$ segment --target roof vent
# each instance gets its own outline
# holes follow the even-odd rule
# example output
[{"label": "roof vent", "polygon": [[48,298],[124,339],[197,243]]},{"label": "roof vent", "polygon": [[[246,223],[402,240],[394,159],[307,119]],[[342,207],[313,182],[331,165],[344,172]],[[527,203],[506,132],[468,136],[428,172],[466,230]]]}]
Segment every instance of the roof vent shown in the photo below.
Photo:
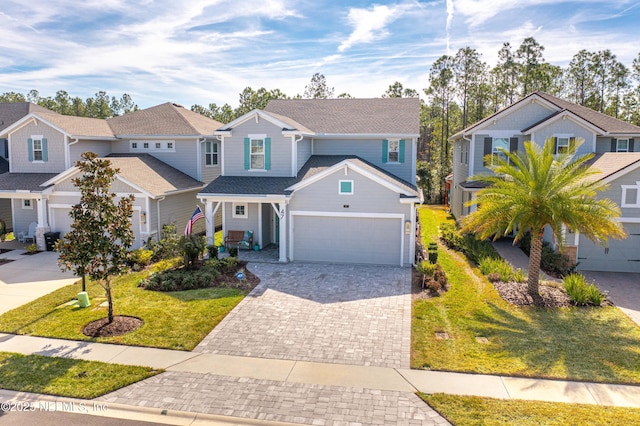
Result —
[{"label": "roof vent", "polygon": [[175,103],[172,103],[172,104],[174,107],[183,108],[183,106],[179,104]]}]

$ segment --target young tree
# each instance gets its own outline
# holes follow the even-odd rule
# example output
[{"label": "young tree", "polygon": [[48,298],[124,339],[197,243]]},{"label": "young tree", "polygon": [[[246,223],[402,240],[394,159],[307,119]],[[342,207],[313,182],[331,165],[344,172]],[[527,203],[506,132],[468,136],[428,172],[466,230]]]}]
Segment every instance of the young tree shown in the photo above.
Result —
[{"label": "young tree", "polygon": [[315,73],[312,77],[310,83],[306,85],[303,97],[307,99],[324,99],[331,98],[334,93],[334,88],[328,86],[326,79],[324,75],[319,73]]},{"label": "young tree", "polygon": [[539,301],[538,285],[544,229],[549,227],[559,242],[563,245],[563,226],[567,227],[594,241],[603,241],[609,237],[620,238],[625,236],[624,228],[614,219],[621,214],[616,204],[607,199],[596,199],[596,193],[605,189],[606,185],[592,178],[596,172],[585,164],[594,154],[575,158],[576,149],[582,142],[572,143],[567,153],[555,155],[554,139],[548,139],[542,147],[531,141],[525,142],[525,153],[502,150],[504,156],[494,156],[488,167],[495,174],[475,176],[471,179],[487,182],[492,185],[478,191],[477,196],[468,205],[478,205],[478,209],[463,219],[463,231],[476,233],[479,238],[499,238],[516,231],[515,241],[520,239],[529,231],[531,235],[531,245],[528,275],[528,292],[535,301]]},{"label": "young tree", "polygon": [[70,269],[77,273],[84,272],[93,280],[99,282],[105,291],[108,304],[108,323],[113,322],[113,302],[111,292],[111,280],[113,276],[121,274],[127,271],[128,250],[132,245],[134,238],[131,222],[133,195],[121,198],[116,205],[115,199],[116,194],[111,191],[111,186],[119,169],[113,169],[109,160],[99,159],[95,153],[85,151],[76,165],[82,175],[72,180],[81,193],[80,203],[74,206],[70,214],[74,221],[69,232],[57,244],[59,255],[58,263],[63,270]]}]

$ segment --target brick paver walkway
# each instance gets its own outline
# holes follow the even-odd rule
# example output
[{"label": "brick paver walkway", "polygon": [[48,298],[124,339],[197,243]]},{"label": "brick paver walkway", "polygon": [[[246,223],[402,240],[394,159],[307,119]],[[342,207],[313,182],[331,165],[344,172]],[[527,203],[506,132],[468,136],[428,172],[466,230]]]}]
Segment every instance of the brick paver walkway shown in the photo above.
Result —
[{"label": "brick paver walkway", "polygon": [[193,351],[197,352],[279,359],[297,360],[403,368],[409,368],[411,321],[410,268],[352,265],[294,264],[250,264],[250,269],[262,279],[260,285],[233,310]]},{"label": "brick paver walkway", "polygon": [[136,404],[140,406],[254,419],[316,425],[442,425],[450,424],[414,394],[410,392],[399,392],[347,387],[297,384],[255,379],[219,376],[206,374],[167,372],[96,399],[108,403]]}]

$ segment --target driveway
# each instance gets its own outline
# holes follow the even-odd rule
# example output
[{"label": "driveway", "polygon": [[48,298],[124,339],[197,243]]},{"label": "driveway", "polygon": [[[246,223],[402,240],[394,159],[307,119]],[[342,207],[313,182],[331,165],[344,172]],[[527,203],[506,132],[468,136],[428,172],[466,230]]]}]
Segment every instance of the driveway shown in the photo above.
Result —
[{"label": "driveway", "polygon": [[[8,311],[30,302],[57,289],[79,280],[70,272],[62,273],[57,264],[58,256],[56,252],[43,252],[32,255],[24,255],[25,250],[16,248],[8,252],[0,254],[0,259],[13,260],[0,265],[0,314]],[[8,244],[4,242],[3,247]]]},{"label": "driveway", "polygon": [[261,283],[193,350],[197,352],[242,356],[401,368],[409,368],[411,323],[410,268],[372,266],[292,263],[288,264],[250,264],[250,270],[261,278]]},{"label": "driveway", "polygon": [[609,299],[635,322],[640,326],[640,274],[636,273],[619,273],[607,272],[585,271],[579,271],[589,280],[595,282],[601,290],[609,292]]}]

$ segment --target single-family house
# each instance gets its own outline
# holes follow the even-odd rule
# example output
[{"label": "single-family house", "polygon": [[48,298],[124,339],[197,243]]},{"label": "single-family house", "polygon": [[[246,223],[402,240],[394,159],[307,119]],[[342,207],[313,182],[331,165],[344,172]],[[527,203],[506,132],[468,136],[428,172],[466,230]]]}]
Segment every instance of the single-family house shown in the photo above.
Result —
[{"label": "single-family house", "polygon": [[524,142],[530,140],[542,145],[547,138],[553,138],[557,154],[567,149],[573,140],[580,139],[584,141],[576,154],[596,153],[589,166],[598,171],[596,178],[607,183],[610,188],[597,196],[610,199],[618,204],[622,211],[621,220],[629,236],[623,240],[610,240],[605,247],[592,242],[569,229],[565,233],[566,252],[578,262],[578,269],[601,271],[640,272],[640,145],[640,127],[539,91],[532,93],[509,106],[453,135],[453,172],[450,201],[451,211],[457,219],[464,217],[474,208],[465,205],[485,184],[468,179],[476,174],[489,173],[485,163],[488,154],[500,155],[499,147],[508,151],[522,151]]},{"label": "single-family house", "polygon": [[272,244],[278,246],[278,259],[283,262],[290,261],[361,263],[409,266],[414,261],[416,222],[415,203],[421,200],[416,184],[416,164],[420,106],[418,98],[392,98],[388,99],[315,99],[271,100],[264,110],[254,110],[219,128],[214,133],[219,140],[222,167],[220,175],[198,194],[208,218],[207,237],[211,240],[213,236],[213,215],[221,211],[224,234],[232,230],[253,231],[253,242],[262,248]]},{"label": "single-family house", "polygon": [[[8,172],[0,174],[0,200],[10,200],[12,225],[15,233],[26,231],[32,222],[36,223],[36,242],[40,248],[44,248],[44,234],[50,231],[65,233],[70,229],[71,221],[68,213],[73,205],[80,201],[80,193],[71,181],[79,173],[74,165],[83,152],[90,151],[109,159],[120,171],[112,188],[117,195],[135,194],[132,222],[135,237],[134,248],[140,247],[149,238],[158,238],[163,224],[174,224],[180,230],[184,228],[197,203],[196,193],[221,173],[217,142],[212,132],[223,124],[171,103],[166,103],[105,120],[62,115],[46,110],[33,110],[2,130],[0,136],[7,139],[7,152]],[[204,230],[204,224],[197,224],[196,232]]]}]

